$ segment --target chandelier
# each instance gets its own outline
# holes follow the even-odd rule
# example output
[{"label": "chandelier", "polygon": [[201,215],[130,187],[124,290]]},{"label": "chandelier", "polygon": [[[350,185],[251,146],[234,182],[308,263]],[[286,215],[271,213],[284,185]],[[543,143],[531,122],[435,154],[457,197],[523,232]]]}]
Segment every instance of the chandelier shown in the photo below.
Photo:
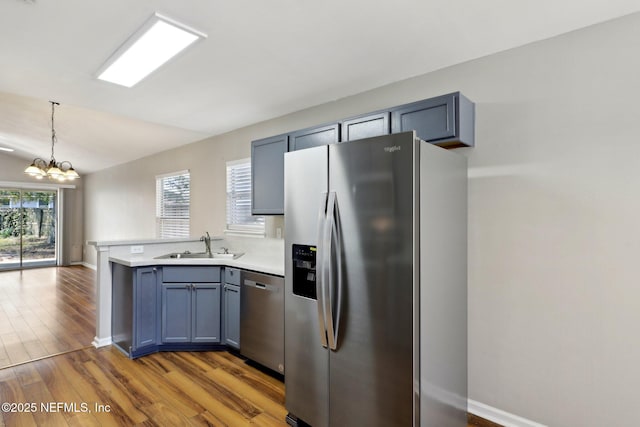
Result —
[{"label": "chandelier", "polygon": [[55,106],[60,105],[58,102],[50,101],[52,110],[51,117],[51,129],[52,133],[51,140],[51,160],[47,163],[43,158],[35,158],[30,166],[25,169],[24,173],[38,179],[43,179],[45,176],[51,180],[58,181],[74,180],[80,177],[78,173],[74,169],[71,163],[68,161],[57,162],[54,156],[54,147],[57,140],[54,125],[54,120]]}]

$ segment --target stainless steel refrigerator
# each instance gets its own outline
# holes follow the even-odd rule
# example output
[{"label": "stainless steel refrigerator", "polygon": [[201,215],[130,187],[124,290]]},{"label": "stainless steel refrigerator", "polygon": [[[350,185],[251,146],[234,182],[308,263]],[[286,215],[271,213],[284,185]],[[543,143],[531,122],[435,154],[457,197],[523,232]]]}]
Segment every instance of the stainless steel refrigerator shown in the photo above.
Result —
[{"label": "stainless steel refrigerator", "polygon": [[466,426],[467,384],[467,170],[464,156],[416,139],[413,131],[286,153],[285,158],[285,396],[289,424],[320,426],[406,426],[443,427]]}]

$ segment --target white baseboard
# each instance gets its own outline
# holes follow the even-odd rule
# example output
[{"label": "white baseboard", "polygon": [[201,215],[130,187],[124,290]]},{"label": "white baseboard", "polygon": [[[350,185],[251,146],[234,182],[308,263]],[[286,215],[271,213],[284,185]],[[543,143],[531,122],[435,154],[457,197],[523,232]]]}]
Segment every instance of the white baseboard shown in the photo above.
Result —
[{"label": "white baseboard", "polygon": [[97,266],[95,265],[84,262],[75,262],[70,264],[75,265],[81,265],[90,269],[95,270],[93,271],[97,270]]},{"label": "white baseboard", "polygon": [[92,344],[94,347],[98,348],[110,345],[112,344],[112,340],[111,337],[106,338],[102,338],[94,337]]},{"label": "white baseboard", "polygon": [[547,426],[504,411],[476,401],[469,399],[467,403],[468,407],[468,412],[475,415],[506,427],[547,427]]}]

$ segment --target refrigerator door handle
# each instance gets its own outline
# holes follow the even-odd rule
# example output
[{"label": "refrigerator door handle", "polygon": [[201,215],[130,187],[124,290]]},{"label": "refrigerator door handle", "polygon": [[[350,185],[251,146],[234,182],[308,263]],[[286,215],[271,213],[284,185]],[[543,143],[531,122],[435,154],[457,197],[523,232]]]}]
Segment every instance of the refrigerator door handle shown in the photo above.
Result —
[{"label": "refrigerator door handle", "polygon": [[327,341],[327,336],[324,307],[324,291],[325,287],[324,280],[325,275],[324,273],[325,253],[324,236],[326,227],[327,217],[326,213],[328,193],[324,192],[321,195],[320,206],[317,221],[317,230],[316,273],[316,300],[318,315],[318,321],[321,345],[326,348],[328,344]]},{"label": "refrigerator door handle", "polygon": [[335,308],[336,306],[336,312],[333,345],[332,349],[336,351],[338,344],[338,338],[340,327],[340,321],[342,310],[343,281],[342,268],[342,239],[340,223],[340,219],[337,198],[336,199],[332,222],[334,228],[336,245],[334,250],[336,265],[335,264],[336,270],[337,288],[335,297],[336,301]]},{"label": "refrigerator door handle", "polygon": [[[328,265],[326,276],[325,285],[328,294],[324,304],[326,308],[325,313],[329,346],[330,350],[336,350],[337,346],[339,319],[341,301],[342,285],[342,275],[340,258],[341,244],[341,238],[337,218],[338,208],[335,192],[331,192],[329,196],[327,209],[328,221],[325,232],[325,261]],[[337,280],[338,290],[334,293],[334,273]],[[335,301],[336,312],[335,323],[333,310]],[[337,266],[334,269],[334,260]],[[336,244],[333,245],[334,239]]]}]

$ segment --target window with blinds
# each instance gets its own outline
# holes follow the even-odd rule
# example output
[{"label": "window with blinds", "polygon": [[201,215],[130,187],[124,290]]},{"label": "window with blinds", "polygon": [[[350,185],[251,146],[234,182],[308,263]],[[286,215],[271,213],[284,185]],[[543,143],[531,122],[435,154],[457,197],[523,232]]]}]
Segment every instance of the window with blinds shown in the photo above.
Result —
[{"label": "window with blinds", "polygon": [[227,230],[230,232],[246,234],[259,234],[264,235],[265,231],[265,221],[263,216],[251,216],[251,163],[249,158],[240,160],[227,162],[226,170],[227,174]]},{"label": "window with blinds", "polygon": [[190,232],[190,174],[188,170],[157,176],[156,179],[156,212],[157,232],[158,238],[173,238],[188,237]]}]

